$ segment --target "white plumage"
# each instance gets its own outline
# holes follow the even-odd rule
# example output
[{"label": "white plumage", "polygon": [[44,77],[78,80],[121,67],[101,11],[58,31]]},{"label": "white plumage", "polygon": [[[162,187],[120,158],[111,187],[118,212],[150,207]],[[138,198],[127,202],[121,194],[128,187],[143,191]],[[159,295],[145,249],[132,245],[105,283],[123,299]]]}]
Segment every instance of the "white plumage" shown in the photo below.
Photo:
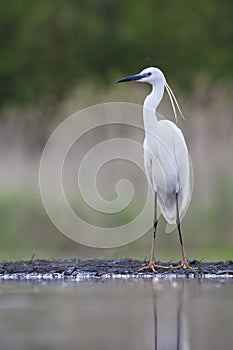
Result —
[{"label": "white plumage", "polygon": [[[172,224],[177,223],[182,251],[182,264],[177,267],[191,268],[188,264],[185,256],[182,236],[180,226],[180,217],[182,218],[185,213],[190,202],[191,196],[190,165],[188,151],[184,137],[181,130],[172,122],[168,120],[158,120],[157,115],[157,108],[163,97],[165,87],[170,99],[175,118],[177,120],[176,108],[183,118],[183,116],[177,101],[161,70],[153,67],[150,67],[145,69],[138,74],[121,79],[117,82],[134,81],[148,83],[152,85],[152,91],[145,99],[143,107],[143,118],[145,131],[144,150],[144,162],[147,178],[155,194],[155,205],[156,207],[157,201],[162,213],[168,223]],[[153,236],[150,264],[139,271],[150,268],[156,273],[154,262],[154,245],[157,223],[156,209],[155,211],[154,238]]]},{"label": "white plumage", "polygon": [[[176,193],[178,193],[179,207],[179,214],[181,218],[185,212],[190,201],[191,195],[190,170],[189,157],[188,150],[182,132],[173,122],[166,120],[162,120],[158,121],[157,116],[157,108],[164,94],[164,87],[167,87],[168,85],[162,72],[158,69],[151,67],[142,71],[141,74],[153,73],[138,81],[147,82],[152,85],[152,91],[145,100],[143,108],[143,115],[145,131],[144,150],[144,161],[147,177],[153,191],[157,192],[158,201],[161,211],[168,223],[172,224],[176,223]],[[176,117],[176,112],[174,102],[172,105]],[[171,101],[173,95],[169,94]]]},{"label": "white plumage", "polygon": [[178,193],[179,205],[179,213],[182,218],[190,202],[191,196],[190,171],[189,156],[187,147],[182,133],[180,129],[176,127],[174,123],[166,120],[161,120],[157,122],[156,131],[153,135],[146,131],[146,136],[144,142],[144,163],[148,181],[150,184],[153,190],[157,192],[159,205],[162,213],[169,224],[176,224],[176,201],[175,194]]}]

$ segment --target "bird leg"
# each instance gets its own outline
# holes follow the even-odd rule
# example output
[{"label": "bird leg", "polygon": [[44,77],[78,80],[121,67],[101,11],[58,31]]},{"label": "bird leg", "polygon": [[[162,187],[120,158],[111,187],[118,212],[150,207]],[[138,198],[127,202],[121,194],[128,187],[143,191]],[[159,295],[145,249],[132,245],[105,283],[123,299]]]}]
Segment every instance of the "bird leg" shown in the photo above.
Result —
[{"label": "bird leg", "polygon": [[[172,267],[175,269],[179,269],[183,268],[184,269],[196,270],[199,268],[195,267],[191,267],[188,262],[186,258],[183,244],[181,244],[182,259],[182,263],[179,265]],[[180,229],[180,225],[178,229],[178,230]],[[180,232],[181,234],[181,229]]]},{"label": "bird leg", "polygon": [[175,266],[172,268],[179,269],[181,268],[195,270],[199,268],[197,268],[191,267],[188,263],[185,253],[183,240],[181,230],[179,214],[178,199],[178,193],[176,193],[176,220],[179,236],[181,248],[182,258],[182,262],[180,265],[176,266]]},{"label": "bird leg", "polygon": [[159,268],[165,269],[169,269],[169,267],[165,266],[157,265],[154,263],[154,259],[155,241],[157,229],[158,220],[157,219],[157,192],[155,192],[155,201],[154,206],[155,204],[154,211],[154,229],[152,239],[152,244],[151,248],[150,261],[148,265],[146,266],[141,267],[137,272],[142,272],[146,270],[150,270],[150,269],[155,273],[157,273],[156,269]]},{"label": "bird leg", "polygon": [[150,270],[150,269],[155,273],[157,273],[157,270],[155,269],[169,269],[170,267],[168,266],[156,265],[153,260],[152,261],[151,260],[147,266],[145,266],[141,267],[137,272],[143,272],[145,270]]},{"label": "bird leg", "polygon": [[152,239],[152,244],[151,251],[150,260],[149,264],[140,268],[137,272],[142,272],[146,270],[150,270],[150,269],[155,273],[157,273],[157,270],[155,269],[169,269],[169,267],[167,266],[156,265],[154,261],[154,254],[155,244],[156,230],[158,222],[157,219],[155,219],[154,224],[154,231]]},{"label": "bird leg", "polygon": [[197,267],[193,267],[189,265],[187,261],[185,262],[186,261],[181,261],[183,262],[179,265],[172,267],[174,269],[185,269],[194,270],[198,270],[198,269]]}]

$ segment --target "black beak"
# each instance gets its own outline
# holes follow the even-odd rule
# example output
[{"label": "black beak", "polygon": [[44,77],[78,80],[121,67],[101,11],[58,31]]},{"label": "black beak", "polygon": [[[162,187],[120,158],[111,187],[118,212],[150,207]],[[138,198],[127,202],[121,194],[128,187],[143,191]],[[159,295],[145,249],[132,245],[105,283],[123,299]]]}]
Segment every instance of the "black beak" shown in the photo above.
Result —
[{"label": "black beak", "polygon": [[137,81],[142,79],[143,78],[147,77],[150,74],[146,73],[144,74],[139,74],[126,77],[121,79],[115,82],[118,83],[130,81]]}]

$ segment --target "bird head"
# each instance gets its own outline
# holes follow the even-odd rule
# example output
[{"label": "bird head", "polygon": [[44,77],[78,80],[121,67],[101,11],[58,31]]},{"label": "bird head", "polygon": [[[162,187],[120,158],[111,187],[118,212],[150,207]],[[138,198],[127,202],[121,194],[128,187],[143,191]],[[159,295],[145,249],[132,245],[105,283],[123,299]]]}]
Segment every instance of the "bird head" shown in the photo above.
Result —
[{"label": "bird head", "polygon": [[118,83],[132,81],[142,82],[147,83],[151,83],[149,84],[154,85],[157,83],[162,82],[165,84],[166,81],[164,75],[160,69],[154,67],[150,67],[143,70],[138,74],[126,77],[121,79],[116,82]]},{"label": "bird head", "polygon": [[161,70],[157,68],[154,67],[150,67],[143,70],[138,74],[126,77],[121,79],[116,82],[118,83],[132,81],[148,83],[152,85],[152,86],[156,86],[158,84],[164,84],[168,94],[172,107],[176,121],[177,121],[177,117],[176,108],[177,108],[179,112],[183,119],[184,119],[182,112],[180,108],[177,100],[172,90],[166,81],[165,77]]}]

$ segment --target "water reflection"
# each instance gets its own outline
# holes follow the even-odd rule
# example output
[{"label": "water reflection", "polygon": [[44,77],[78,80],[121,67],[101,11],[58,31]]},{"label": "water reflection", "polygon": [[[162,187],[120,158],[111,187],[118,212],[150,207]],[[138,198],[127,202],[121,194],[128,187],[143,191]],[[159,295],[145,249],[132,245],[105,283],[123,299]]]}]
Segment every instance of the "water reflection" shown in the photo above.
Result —
[{"label": "water reflection", "polygon": [[100,350],[107,349],[115,350],[124,349],[130,350],[177,349],[181,350],[198,349],[212,350],[216,348],[231,349],[233,341],[232,323],[233,319],[232,288],[232,282],[221,280],[216,281],[170,280],[172,281],[155,279],[151,280],[114,280],[93,282],[59,282],[55,283],[39,282],[32,283],[0,282],[0,330],[1,348],[6,350],[15,349],[62,349]]},{"label": "water reflection", "polygon": [[[178,283],[173,282],[173,286],[174,286],[176,290],[170,296],[169,292],[166,297],[165,305],[170,305],[173,307],[168,307],[164,306],[161,308],[159,304],[164,304],[164,300],[163,302],[160,301],[155,289],[153,281],[151,281],[152,295],[152,299],[154,314],[154,350],[165,348],[165,349],[188,350],[190,349],[188,322],[185,316],[183,307],[184,303],[185,291],[187,283],[187,280],[183,280]],[[158,329],[165,329],[167,333],[167,336],[161,334],[161,339],[159,336]],[[158,314],[158,310],[162,314]],[[172,300],[168,299],[172,298]]]}]

